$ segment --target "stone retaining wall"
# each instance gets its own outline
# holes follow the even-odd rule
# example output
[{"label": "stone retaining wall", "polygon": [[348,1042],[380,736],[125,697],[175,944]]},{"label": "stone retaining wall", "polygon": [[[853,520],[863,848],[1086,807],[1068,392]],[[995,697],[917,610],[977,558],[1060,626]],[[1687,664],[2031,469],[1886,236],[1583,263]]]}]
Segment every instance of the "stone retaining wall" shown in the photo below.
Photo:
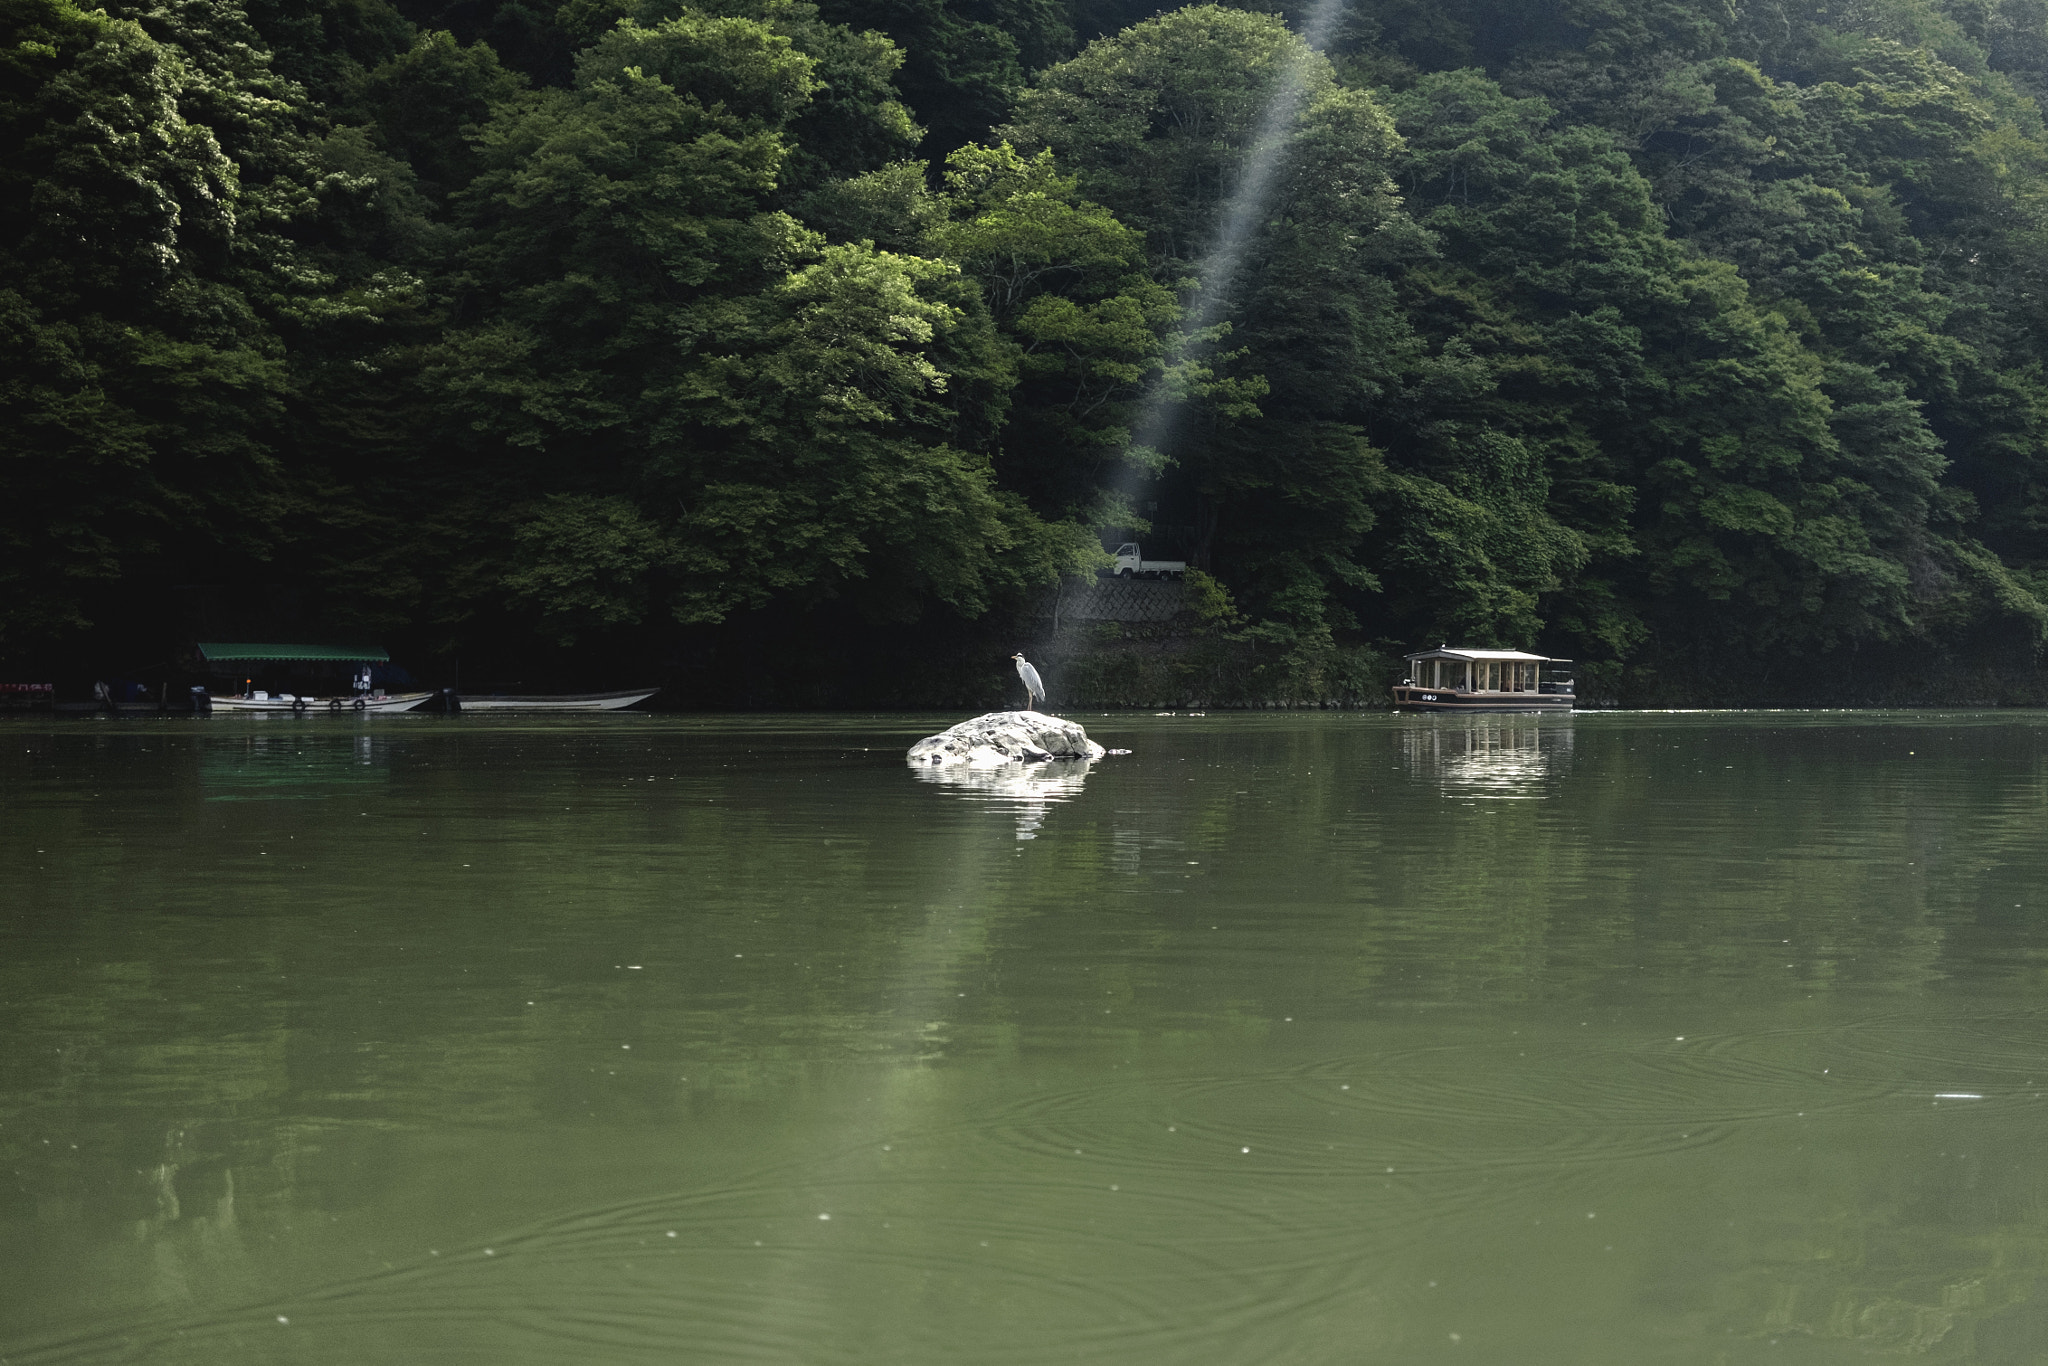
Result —
[{"label": "stone retaining wall", "polygon": [[1051,612],[1060,622],[1110,621],[1123,622],[1161,622],[1170,620],[1186,608],[1185,586],[1179,581],[1151,581],[1110,579],[1084,580],[1069,579],[1062,584],[1051,604]]}]

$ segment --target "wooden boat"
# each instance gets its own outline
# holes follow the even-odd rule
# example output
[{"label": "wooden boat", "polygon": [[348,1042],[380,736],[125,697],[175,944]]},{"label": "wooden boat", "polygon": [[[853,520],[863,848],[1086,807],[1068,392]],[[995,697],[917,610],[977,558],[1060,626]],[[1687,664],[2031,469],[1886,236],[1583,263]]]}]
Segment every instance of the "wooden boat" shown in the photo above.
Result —
[{"label": "wooden boat", "polygon": [[461,711],[610,711],[622,709],[643,701],[660,691],[657,687],[588,694],[529,695],[506,694],[460,695]]},{"label": "wooden boat", "polygon": [[353,714],[371,712],[401,712],[415,707],[433,695],[429,690],[382,695],[310,697],[283,693],[271,694],[261,692],[241,695],[209,695],[210,706],[216,713],[224,711],[306,715],[319,714]]},{"label": "wooden boat", "polygon": [[1402,682],[1391,690],[1396,710],[1473,713],[1569,712],[1574,705],[1574,684],[1571,674],[1572,661],[1516,651],[1442,647],[1405,656],[1407,667]]}]

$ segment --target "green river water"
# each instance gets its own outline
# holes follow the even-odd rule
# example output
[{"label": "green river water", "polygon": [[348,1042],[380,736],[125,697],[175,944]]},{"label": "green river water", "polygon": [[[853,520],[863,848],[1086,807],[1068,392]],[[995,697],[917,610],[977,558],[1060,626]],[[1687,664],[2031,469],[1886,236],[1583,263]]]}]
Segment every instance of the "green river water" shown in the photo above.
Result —
[{"label": "green river water", "polygon": [[0,723],[0,1362],[27,1363],[665,1363],[1570,1364],[2048,1360],[2048,714],[1624,713],[1489,719],[1286,713],[1078,717],[1122,758],[968,777],[907,769],[902,751],[939,717],[192,718]]}]

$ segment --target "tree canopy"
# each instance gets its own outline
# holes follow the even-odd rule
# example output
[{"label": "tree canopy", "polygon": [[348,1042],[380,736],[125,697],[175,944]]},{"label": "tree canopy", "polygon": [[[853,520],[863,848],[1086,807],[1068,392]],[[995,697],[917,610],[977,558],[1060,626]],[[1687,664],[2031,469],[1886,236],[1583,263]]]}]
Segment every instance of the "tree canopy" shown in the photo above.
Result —
[{"label": "tree canopy", "polygon": [[1913,0],[1741,10],[1654,0],[1356,0],[1324,52],[1265,9],[960,0],[575,0],[552,12],[514,0],[0,1],[0,446],[12,495],[0,511],[0,655],[62,658],[146,585],[238,581],[289,585],[336,628],[392,633],[422,650],[600,648],[657,661],[703,632],[1011,622],[1062,574],[1093,565],[1102,535],[1174,534],[1243,638],[1289,659],[1450,639],[1578,656],[1601,688],[1627,697],[1710,676],[1737,693],[1773,672],[1892,667],[1909,656],[2034,666],[2048,621],[2048,10],[2027,0]]}]

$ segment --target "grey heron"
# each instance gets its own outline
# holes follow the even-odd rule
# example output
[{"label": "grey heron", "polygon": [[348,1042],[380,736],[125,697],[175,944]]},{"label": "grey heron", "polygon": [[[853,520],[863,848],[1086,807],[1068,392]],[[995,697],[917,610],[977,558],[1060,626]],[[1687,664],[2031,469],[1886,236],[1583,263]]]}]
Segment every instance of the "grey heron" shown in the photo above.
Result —
[{"label": "grey heron", "polygon": [[1012,655],[1017,672],[1027,689],[1027,710],[1035,697],[1041,705],[1045,700],[1045,690],[1040,676],[1034,666],[1029,663],[1020,652]]}]

